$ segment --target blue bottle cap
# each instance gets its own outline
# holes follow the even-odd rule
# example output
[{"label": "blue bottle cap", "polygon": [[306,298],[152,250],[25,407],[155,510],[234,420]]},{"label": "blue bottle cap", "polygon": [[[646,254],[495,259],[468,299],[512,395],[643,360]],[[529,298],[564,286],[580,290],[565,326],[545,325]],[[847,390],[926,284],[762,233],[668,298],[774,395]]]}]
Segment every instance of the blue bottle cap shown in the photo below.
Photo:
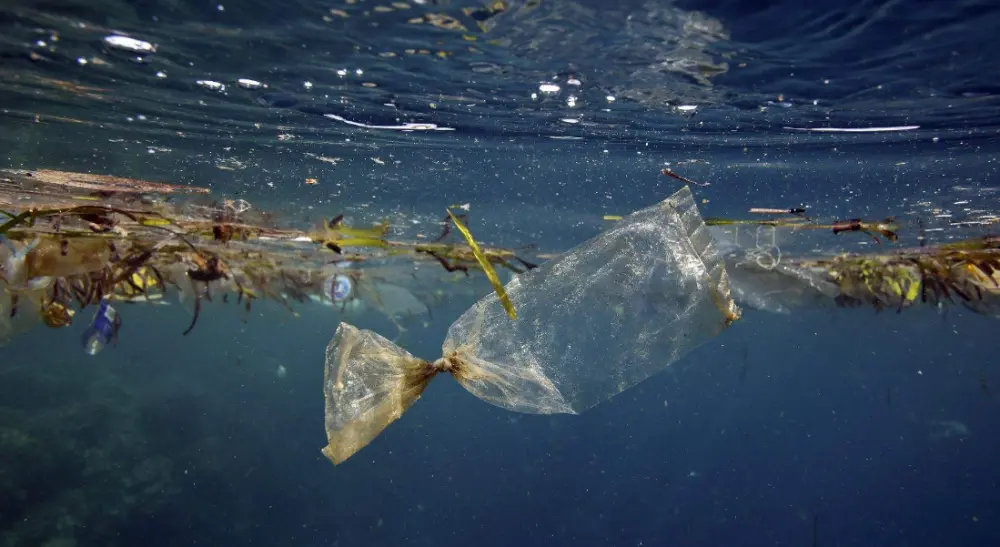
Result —
[{"label": "blue bottle cap", "polygon": [[345,275],[339,274],[327,279],[325,286],[328,296],[336,303],[342,302],[350,297],[353,291],[353,284],[350,278]]}]

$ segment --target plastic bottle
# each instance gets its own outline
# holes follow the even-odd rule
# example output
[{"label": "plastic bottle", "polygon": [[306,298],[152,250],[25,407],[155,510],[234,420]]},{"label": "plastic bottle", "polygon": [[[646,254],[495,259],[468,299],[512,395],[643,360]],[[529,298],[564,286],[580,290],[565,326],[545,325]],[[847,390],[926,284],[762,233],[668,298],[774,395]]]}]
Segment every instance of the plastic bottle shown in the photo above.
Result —
[{"label": "plastic bottle", "polygon": [[107,300],[103,300],[92,322],[84,332],[81,339],[82,345],[86,353],[90,355],[95,355],[101,351],[112,339],[115,333],[115,325],[117,317],[117,311],[109,304]]}]

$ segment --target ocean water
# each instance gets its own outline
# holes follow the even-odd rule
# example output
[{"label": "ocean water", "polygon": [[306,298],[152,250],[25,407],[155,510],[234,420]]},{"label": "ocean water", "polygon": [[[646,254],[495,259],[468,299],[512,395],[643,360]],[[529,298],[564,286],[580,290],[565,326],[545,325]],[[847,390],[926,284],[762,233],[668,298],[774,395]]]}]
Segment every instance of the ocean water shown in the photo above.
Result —
[{"label": "ocean water", "polygon": [[[469,204],[470,225],[479,240],[495,245],[563,252],[608,227],[603,215],[620,215],[663,200],[683,184],[660,173],[664,167],[709,186],[691,186],[705,217],[745,217],[749,207],[803,207],[826,218],[900,218],[902,242],[915,242],[917,218],[933,244],[997,233],[988,225],[962,223],[997,211],[1000,91],[997,85],[1000,7],[988,1],[937,2],[497,1],[96,2],[6,1],[0,8],[0,167],[88,172],[199,186],[309,224],[342,212],[357,219],[438,218],[453,204]],[[448,378],[435,379],[419,402],[369,446],[338,467],[324,459],[323,352],[340,319],[390,335],[396,327],[375,310],[345,316],[326,306],[302,306],[295,317],[276,304],[264,302],[247,315],[232,307],[210,305],[189,336],[181,336],[191,317],[181,306],[127,306],[118,344],[91,358],[78,347],[85,320],[65,329],[35,328],[0,349],[0,546],[217,545],[348,546],[570,545],[987,546],[1000,544],[1000,488],[995,320],[957,307],[876,313],[869,309],[802,309],[786,315],[746,309],[743,319],[660,374],[578,416],[516,415],[477,400]],[[450,322],[491,288],[478,277],[463,289],[440,295],[397,341],[417,356],[436,358]],[[833,253],[877,250],[870,238],[824,233],[782,248]],[[128,36],[149,45],[149,51],[109,43],[108,36]]]}]

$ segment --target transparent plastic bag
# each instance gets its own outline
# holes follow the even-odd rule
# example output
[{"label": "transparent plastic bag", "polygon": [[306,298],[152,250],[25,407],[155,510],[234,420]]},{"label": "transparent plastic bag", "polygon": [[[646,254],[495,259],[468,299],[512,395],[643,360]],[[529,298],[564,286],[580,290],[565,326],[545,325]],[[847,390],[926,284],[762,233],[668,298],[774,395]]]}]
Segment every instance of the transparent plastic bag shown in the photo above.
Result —
[{"label": "transparent plastic bag", "polygon": [[443,346],[443,357],[432,362],[420,360],[377,334],[342,323],[327,349],[325,389],[328,445],[323,453],[338,464],[367,444],[418,399],[430,379],[440,372],[449,372],[467,390],[483,400],[512,411],[544,414],[581,412],[647,379],[722,331],[740,316],[732,299],[724,263],[687,187],[663,202],[631,214],[604,233],[512,280],[504,287],[520,318],[511,321],[495,292],[477,302],[451,325]]},{"label": "transparent plastic bag", "polygon": [[800,253],[815,246],[818,242],[814,234],[766,225],[734,225],[710,226],[711,233],[724,257],[734,299],[741,305],[758,310],[786,314],[795,308],[826,305],[837,293],[837,288],[819,273],[800,268],[789,257],[789,253]]}]

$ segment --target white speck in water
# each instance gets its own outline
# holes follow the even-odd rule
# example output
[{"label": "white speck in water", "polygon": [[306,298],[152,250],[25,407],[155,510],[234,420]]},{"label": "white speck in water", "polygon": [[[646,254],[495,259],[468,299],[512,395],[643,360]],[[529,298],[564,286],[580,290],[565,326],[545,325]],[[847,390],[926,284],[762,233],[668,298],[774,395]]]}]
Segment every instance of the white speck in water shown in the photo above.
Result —
[{"label": "white speck in water", "polygon": [[112,48],[137,53],[154,53],[157,47],[148,42],[125,36],[117,35],[111,35],[104,38],[105,44]]},{"label": "white speck in water", "polygon": [[253,90],[262,88],[267,86],[258,81],[250,79],[244,78],[240,78],[237,82],[240,87]]},{"label": "white speck in water", "polygon": [[167,75],[166,73],[162,71],[159,71],[155,74],[157,78],[163,79],[167,77]]},{"label": "white speck in water", "polygon": [[693,111],[697,109],[697,105],[681,105],[676,107],[677,109],[678,110],[686,112],[691,111]]},{"label": "white speck in water", "polygon": [[307,81],[303,83],[303,87],[308,90],[309,88],[310,90],[313,86],[313,83],[309,81]]},{"label": "white speck in water", "polygon": [[561,89],[559,85],[553,84],[540,84],[538,90],[544,94],[553,94],[558,93]]},{"label": "white speck in water", "polygon": [[221,92],[225,90],[226,86],[222,83],[210,80],[197,80],[196,83],[200,86],[213,91]]},{"label": "white speck in water", "polygon": [[605,97],[608,102],[614,102],[616,99],[616,97],[612,95],[609,95]]},{"label": "white speck in water", "polygon": [[583,85],[581,81],[575,78],[570,78],[566,81],[567,85],[579,86]]}]

